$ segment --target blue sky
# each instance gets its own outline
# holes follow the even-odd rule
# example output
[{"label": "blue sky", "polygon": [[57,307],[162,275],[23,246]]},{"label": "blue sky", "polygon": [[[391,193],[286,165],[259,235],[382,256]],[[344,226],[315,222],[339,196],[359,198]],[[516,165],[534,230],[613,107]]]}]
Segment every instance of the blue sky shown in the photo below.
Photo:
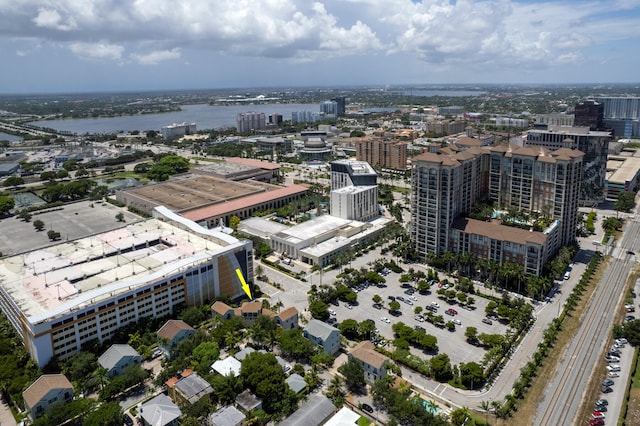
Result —
[{"label": "blue sky", "polygon": [[0,93],[43,93],[249,87],[381,85],[391,84],[639,82],[640,63],[640,0],[581,1],[441,0],[250,0],[0,0]]}]

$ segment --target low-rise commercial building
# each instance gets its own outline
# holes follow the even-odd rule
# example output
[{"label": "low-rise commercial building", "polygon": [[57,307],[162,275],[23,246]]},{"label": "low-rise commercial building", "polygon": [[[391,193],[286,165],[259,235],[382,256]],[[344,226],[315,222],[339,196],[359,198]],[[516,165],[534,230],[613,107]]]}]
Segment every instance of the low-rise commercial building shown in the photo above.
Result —
[{"label": "low-rise commercial building", "polygon": [[177,305],[197,306],[221,296],[239,299],[246,296],[242,280],[251,285],[253,277],[253,253],[251,241],[238,239],[214,230],[207,230],[163,208],[156,208],[157,218],[131,223],[111,231],[76,240],[68,241],[9,257],[0,260],[0,274],[3,278],[0,294],[0,307],[23,341],[32,358],[42,367],[54,357],[66,359],[81,349],[84,344],[95,339],[101,342],[113,337],[117,329],[146,317],[158,318],[170,315]]}]

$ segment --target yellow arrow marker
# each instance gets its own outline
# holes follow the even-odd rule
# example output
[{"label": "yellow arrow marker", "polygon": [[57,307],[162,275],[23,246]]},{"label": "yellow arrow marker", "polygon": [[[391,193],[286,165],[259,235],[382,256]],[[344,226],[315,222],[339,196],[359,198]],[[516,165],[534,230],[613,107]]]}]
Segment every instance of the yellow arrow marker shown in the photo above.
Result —
[{"label": "yellow arrow marker", "polygon": [[251,292],[249,286],[246,282],[240,269],[241,268],[237,268],[236,271],[237,275],[241,282],[242,286],[242,288],[249,298],[251,301],[252,297]]}]

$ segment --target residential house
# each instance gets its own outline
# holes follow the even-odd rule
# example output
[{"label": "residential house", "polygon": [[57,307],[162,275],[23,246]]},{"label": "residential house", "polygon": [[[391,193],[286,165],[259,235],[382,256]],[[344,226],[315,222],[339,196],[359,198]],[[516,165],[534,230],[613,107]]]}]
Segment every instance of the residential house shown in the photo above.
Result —
[{"label": "residential house", "polygon": [[69,380],[63,374],[49,374],[41,376],[22,393],[25,406],[25,410],[29,412],[28,416],[32,421],[44,414],[49,407],[55,403],[60,401],[64,401],[68,402],[72,400],[74,392],[73,387]]},{"label": "residential house", "polygon": [[288,418],[281,422],[279,426],[318,426],[323,424],[335,413],[336,409],[331,400],[324,396],[320,395],[316,395],[312,397]]},{"label": "residential house", "polygon": [[[268,314],[273,317],[277,324],[281,326],[284,329],[289,329],[298,328],[298,310],[294,307],[289,307],[277,313],[271,312]],[[263,310],[264,315],[266,310]]]},{"label": "residential house", "polygon": [[194,329],[182,320],[169,320],[158,330],[157,335],[162,341],[161,348],[165,353],[169,359],[172,358],[174,352],[179,343],[189,338],[195,333],[195,329]]},{"label": "residential house", "polygon": [[372,383],[376,380],[386,377],[387,369],[390,359],[386,356],[375,351],[375,347],[371,341],[362,341],[353,348],[349,354],[349,357],[356,359],[361,362],[364,368],[365,379],[368,383]]},{"label": "residential house", "polygon": [[133,365],[141,365],[141,356],[134,348],[127,344],[114,344],[98,358],[98,363],[107,370],[109,376],[113,378],[121,374],[129,367]]},{"label": "residential house", "polygon": [[211,365],[211,369],[219,374],[226,376],[231,375],[237,377],[240,373],[241,366],[241,362],[231,356],[230,356],[222,360],[217,360]]},{"label": "residential house", "polygon": [[260,315],[266,315],[272,318],[284,329],[298,328],[298,310],[294,307],[289,307],[278,313],[262,307],[261,302],[257,301],[245,302],[238,308],[233,308],[221,301],[216,301],[212,306],[212,314],[224,320],[229,319],[235,316],[241,316],[247,326],[252,325]]},{"label": "residential house", "polygon": [[237,395],[235,401],[241,409],[247,412],[254,410],[258,410],[262,409],[262,400],[256,396],[247,389]]},{"label": "residential house", "polygon": [[246,416],[240,411],[232,406],[226,406],[213,413],[209,417],[209,424],[213,426],[239,426],[245,423]]},{"label": "residential house", "polygon": [[322,347],[323,351],[330,355],[335,355],[340,349],[340,333],[338,329],[326,323],[315,319],[311,319],[303,331],[303,336]]},{"label": "residential house", "polygon": [[205,396],[213,392],[212,385],[196,373],[189,369],[180,373],[180,376],[173,377],[166,382],[169,391],[169,395],[173,400],[175,402],[179,404],[186,402],[193,404]]},{"label": "residential house", "polygon": [[306,389],[307,385],[303,377],[296,373],[294,373],[285,379],[286,384],[288,385],[290,389],[294,391],[297,395]]},{"label": "residential house", "polygon": [[163,394],[159,394],[159,395],[148,401],[141,406],[139,411],[143,426],[180,426],[179,417],[181,416],[181,412],[178,406],[172,402],[170,398]]}]

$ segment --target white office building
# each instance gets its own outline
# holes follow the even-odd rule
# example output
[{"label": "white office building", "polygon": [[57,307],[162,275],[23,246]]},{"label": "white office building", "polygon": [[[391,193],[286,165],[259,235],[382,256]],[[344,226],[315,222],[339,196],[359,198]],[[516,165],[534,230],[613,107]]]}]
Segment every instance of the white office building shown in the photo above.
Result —
[{"label": "white office building", "polygon": [[197,131],[197,127],[195,122],[190,123],[182,122],[184,123],[177,124],[175,123],[171,125],[162,127],[161,132],[164,139],[169,139],[183,136],[187,134],[195,134]]}]

